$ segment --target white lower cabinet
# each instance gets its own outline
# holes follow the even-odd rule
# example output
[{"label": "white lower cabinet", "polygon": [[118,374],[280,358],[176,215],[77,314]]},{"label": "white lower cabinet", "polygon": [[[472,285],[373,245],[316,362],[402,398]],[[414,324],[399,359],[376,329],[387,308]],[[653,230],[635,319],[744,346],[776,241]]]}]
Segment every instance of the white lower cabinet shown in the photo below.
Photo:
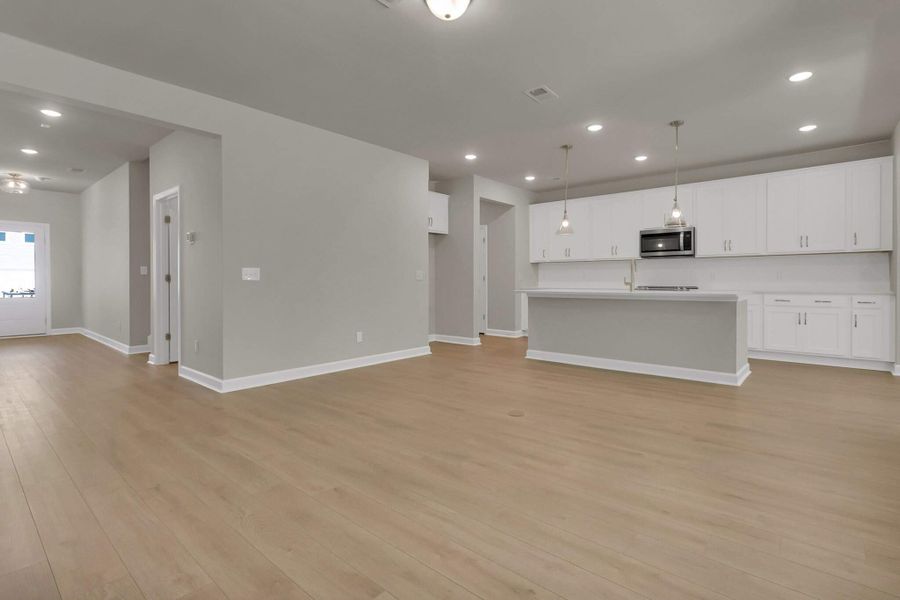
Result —
[{"label": "white lower cabinet", "polygon": [[[827,357],[836,357],[866,360],[893,361],[893,297],[885,295],[856,296],[826,295],[765,294],[764,299],[763,318],[764,324],[763,349],[767,351],[804,354]],[[748,303],[748,322],[752,319]]]}]

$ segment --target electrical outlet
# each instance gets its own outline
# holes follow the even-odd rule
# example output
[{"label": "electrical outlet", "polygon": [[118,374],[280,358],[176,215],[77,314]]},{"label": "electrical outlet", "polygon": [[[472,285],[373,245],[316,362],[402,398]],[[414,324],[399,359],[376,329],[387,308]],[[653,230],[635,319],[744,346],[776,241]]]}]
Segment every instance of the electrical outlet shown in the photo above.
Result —
[{"label": "electrical outlet", "polygon": [[242,281],[260,281],[260,268],[256,267],[245,267],[241,269]]},{"label": "electrical outlet", "polygon": [[200,345],[199,340],[194,340],[194,350],[195,354],[199,354],[200,349]]},{"label": "electrical outlet", "polygon": [[356,339],[357,343],[362,343],[364,340],[364,336],[362,331],[357,331],[356,334]]}]

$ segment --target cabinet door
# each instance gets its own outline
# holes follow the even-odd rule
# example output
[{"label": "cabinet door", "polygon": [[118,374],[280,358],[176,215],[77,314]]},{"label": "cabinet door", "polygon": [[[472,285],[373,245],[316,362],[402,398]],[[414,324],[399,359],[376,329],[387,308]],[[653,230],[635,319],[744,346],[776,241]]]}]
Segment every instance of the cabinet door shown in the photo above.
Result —
[{"label": "cabinet door", "polygon": [[448,234],[449,217],[448,196],[434,192],[429,192],[429,200],[428,229],[429,233],[435,233]]},{"label": "cabinet door", "polygon": [[842,165],[805,171],[800,196],[800,232],[804,237],[804,252],[821,252],[843,250],[845,246],[846,212],[846,168]]},{"label": "cabinet door", "polygon": [[593,206],[591,220],[592,224],[591,259],[602,260],[614,258],[614,241],[613,234],[614,230],[613,219],[613,206],[615,202],[615,196],[603,196],[592,199]]},{"label": "cabinet door", "polygon": [[798,352],[802,351],[801,335],[802,319],[802,309],[797,308],[765,307],[764,312],[764,348],[771,351]]},{"label": "cabinet door", "polygon": [[698,185],[696,190],[695,201],[696,250],[697,256],[719,256],[727,253],[727,243],[723,225],[723,211],[726,200],[726,183],[717,181]]},{"label": "cabinet door", "polygon": [[830,308],[803,307],[803,350],[808,353],[833,356],[848,356],[850,351],[849,337],[850,325],[850,309]]},{"label": "cabinet door", "polygon": [[641,198],[639,194],[630,193],[618,195],[612,207],[613,236],[615,258],[624,259],[639,258],[640,252],[640,236],[642,209]]},{"label": "cabinet door", "polygon": [[853,312],[852,320],[851,349],[853,358],[880,360],[889,360],[887,337],[887,321],[884,311],[880,309],[858,309]]},{"label": "cabinet door", "polygon": [[759,254],[765,250],[765,220],[764,179],[757,177],[729,180],[725,182],[722,209],[722,232],[728,255],[746,255]]},{"label": "cabinet door", "polygon": [[770,176],[767,181],[767,198],[766,203],[767,225],[767,248],[769,252],[802,252],[802,240],[799,230],[799,200],[802,176],[798,174],[789,174],[785,175]]},{"label": "cabinet door", "polygon": [[[664,227],[666,216],[670,214],[673,205],[674,193],[674,186],[653,189],[642,192],[642,208],[641,229]],[[679,205],[688,224],[692,223],[693,215],[693,187],[687,186],[679,186]]]},{"label": "cabinet door", "polygon": [[[530,206],[530,236],[531,262],[546,262],[550,260],[550,246],[551,236],[555,231],[551,219],[552,215],[557,213],[556,202],[552,203],[543,203]],[[561,208],[560,204],[559,213],[561,218]]]},{"label": "cabinet door", "polygon": [[[566,236],[554,234],[557,239],[555,244],[551,241],[551,251],[561,245],[567,249],[562,260],[590,260],[592,250],[591,244],[592,236],[592,199],[583,198],[568,201],[568,214],[574,233]],[[562,215],[560,212],[559,221],[561,222]]]},{"label": "cabinet door", "polygon": [[754,304],[748,303],[747,308],[747,321],[748,331],[747,344],[749,349],[758,350],[763,350],[763,308],[761,304],[755,303]]},{"label": "cabinet door", "polygon": [[882,166],[880,161],[851,165],[848,171],[847,226],[846,237],[848,250],[875,250],[881,247]]}]

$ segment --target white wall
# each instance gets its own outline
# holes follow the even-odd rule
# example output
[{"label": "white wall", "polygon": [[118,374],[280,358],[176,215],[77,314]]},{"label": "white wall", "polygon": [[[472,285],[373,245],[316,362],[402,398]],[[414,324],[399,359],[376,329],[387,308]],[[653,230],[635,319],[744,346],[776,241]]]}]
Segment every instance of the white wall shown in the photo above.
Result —
[{"label": "white wall", "polygon": [[[222,262],[197,265],[202,269],[220,269],[223,274],[223,377],[228,378],[422,346],[427,342],[427,282],[414,279],[416,270],[427,271],[426,203],[422,199],[428,183],[428,167],[425,161],[194,91],[143,77],[2,34],[0,38],[0,83],[70,99],[188,129],[221,135],[222,171]],[[255,266],[262,268],[261,283],[241,282],[240,267]],[[355,330],[367,331],[366,343],[356,344]]]},{"label": "white wall", "polygon": [[[788,292],[881,293],[890,291],[889,253],[880,252],[793,256],[647,259],[637,261],[636,285],[696,285],[703,289],[766,292]],[[623,279],[629,274],[628,261],[597,261],[599,262],[545,263],[539,265],[539,286],[554,288],[601,288],[624,289]]]},{"label": "white wall", "polygon": [[0,220],[46,223],[50,225],[51,328],[62,328],[80,327],[82,323],[82,298],[81,273],[82,251],[81,226],[81,206],[79,196],[75,194],[37,190],[32,189],[27,195],[0,194]]}]

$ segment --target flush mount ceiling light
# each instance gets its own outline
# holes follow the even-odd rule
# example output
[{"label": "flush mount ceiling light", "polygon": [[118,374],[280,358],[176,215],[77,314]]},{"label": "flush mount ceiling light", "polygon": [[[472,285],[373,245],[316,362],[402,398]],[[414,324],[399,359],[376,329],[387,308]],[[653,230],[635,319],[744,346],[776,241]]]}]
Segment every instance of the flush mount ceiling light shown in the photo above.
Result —
[{"label": "flush mount ceiling light", "polygon": [[477,155],[473,154],[469,153],[471,154],[466,154],[464,158],[467,160],[472,161],[476,160],[477,159]]},{"label": "flush mount ceiling light", "polygon": [[562,148],[565,152],[565,162],[564,179],[565,183],[564,192],[564,211],[561,223],[557,231],[557,235],[570,235],[574,233],[574,229],[572,227],[567,214],[567,203],[569,176],[569,153],[573,146],[569,144],[562,146]]},{"label": "flush mount ceiling light", "polygon": [[675,129],[675,143],[674,147],[675,153],[675,178],[674,197],[672,209],[665,219],[665,226],[670,227],[682,227],[686,225],[682,210],[679,206],[678,201],[679,165],[678,159],[679,139],[679,128],[684,124],[684,120],[674,120],[668,124]]},{"label": "flush mount ceiling light", "polygon": [[62,113],[52,109],[46,108],[40,110],[41,114],[47,117],[54,118],[58,118],[62,116]]},{"label": "flush mount ceiling light", "polygon": [[586,128],[589,132],[594,133],[601,131],[603,128],[602,124],[596,123],[587,126]]},{"label": "flush mount ceiling light", "polygon": [[27,155],[37,155],[38,151],[34,149],[30,148],[24,148],[20,149],[21,152]]},{"label": "flush mount ceiling light", "polygon": [[537,178],[533,175],[528,175],[523,179],[530,182],[535,180]]},{"label": "flush mount ceiling light", "polygon": [[465,13],[470,4],[470,0],[426,0],[426,4],[432,13],[441,20],[450,21],[457,19]]},{"label": "flush mount ceiling light", "polygon": [[802,71],[793,74],[788,78],[790,82],[796,83],[805,81],[811,78],[813,74],[811,71]]},{"label": "flush mount ceiling light", "polygon": [[798,128],[798,131],[806,133],[806,132],[810,132],[816,129],[817,129],[817,125],[813,124],[807,124],[809,125],[805,125]]},{"label": "flush mount ceiling light", "polygon": [[15,173],[10,173],[0,181],[0,189],[7,193],[16,194],[24,194],[28,193],[30,186],[28,182],[23,179],[21,174]]},{"label": "flush mount ceiling light", "polygon": [[638,155],[634,157],[634,159],[635,161],[642,162],[646,161],[648,158],[648,156],[644,155]]}]

